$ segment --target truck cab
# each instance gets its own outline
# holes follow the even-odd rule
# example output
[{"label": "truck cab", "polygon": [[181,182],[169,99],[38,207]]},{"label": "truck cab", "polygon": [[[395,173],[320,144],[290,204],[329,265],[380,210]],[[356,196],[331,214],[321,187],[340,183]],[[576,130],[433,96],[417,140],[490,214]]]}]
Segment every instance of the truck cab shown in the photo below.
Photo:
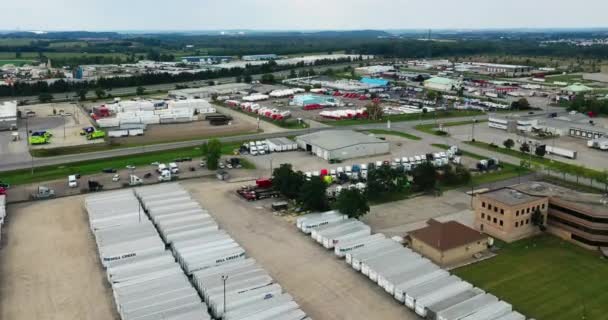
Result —
[{"label": "truck cab", "polygon": [[257,147],[253,146],[250,146],[250,150],[249,151],[250,155],[256,156],[257,154],[258,156],[258,152]]},{"label": "truck cab", "polygon": [[68,178],[68,185],[70,188],[74,188],[78,187],[78,182],[76,178],[76,175],[69,175]]},{"label": "truck cab", "polygon": [[157,171],[158,173],[162,173],[164,171],[168,170],[168,169],[167,165],[161,163],[161,164],[158,165]]},{"label": "truck cab", "polygon": [[176,163],[172,162],[173,163],[169,163],[169,170],[170,170],[172,174],[176,174],[179,173],[179,168]]}]

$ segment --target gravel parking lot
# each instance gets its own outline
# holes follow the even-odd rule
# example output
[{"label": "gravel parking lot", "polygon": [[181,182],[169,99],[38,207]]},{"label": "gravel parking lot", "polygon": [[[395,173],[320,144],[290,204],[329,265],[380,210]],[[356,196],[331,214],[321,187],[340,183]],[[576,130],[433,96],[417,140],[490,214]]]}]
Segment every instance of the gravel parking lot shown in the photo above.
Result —
[{"label": "gravel parking lot", "polygon": [[88,227],[87,218],[82,207],[83,197],[72,197],[40,202],[27,203],[8,206],[8,223],[4,226],[3,246],[0,250],[0,319],[21,320],[43,319],[48,320],[66,320],[70,319],[89,320],[98,320],[119,319],[112,301],[111,292],[106,282],[104,273],[98,258],[94,240]]},{"label": "gravel parking lot", "polygon": [[289,294],[293,296],[305,312],[314,319],[347,319],[351,320],[364,319],[418,319],[415,315],[368,279],[348,267],[345,263],[301,233],[291,224],[264,209],[237,197],[235,191],[241,184],[189,181],[182,183],[203,206],[207,208],[217,221],[247,250],[248,254],[264,266]]}]

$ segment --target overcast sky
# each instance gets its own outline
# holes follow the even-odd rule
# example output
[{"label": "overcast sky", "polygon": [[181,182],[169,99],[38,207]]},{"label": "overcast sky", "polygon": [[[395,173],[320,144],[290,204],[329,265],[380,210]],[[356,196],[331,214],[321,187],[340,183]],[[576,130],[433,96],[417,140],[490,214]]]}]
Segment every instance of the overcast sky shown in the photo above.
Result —
[{"label": "overcast sky", "polygon": [[0,29],[10,30],[194,30],[251,29],[275,30],[296,29],[352,29],[479,28],[608,27],[608,0],[382,0],[155,0],[4,0],[1,9]]}]

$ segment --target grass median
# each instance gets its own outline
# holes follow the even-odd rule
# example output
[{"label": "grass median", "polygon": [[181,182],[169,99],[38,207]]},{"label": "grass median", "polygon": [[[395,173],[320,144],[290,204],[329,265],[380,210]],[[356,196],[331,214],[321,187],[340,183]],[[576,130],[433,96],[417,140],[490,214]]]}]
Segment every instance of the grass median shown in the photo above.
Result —
[{"label": "grass median", "polygon": [[605,319],[608,312],[608,282],[604,279],[608,278],[608,264],[597,253],[583,249],[550,235],[543,235],[509,244],[504,244],[497,257],[454,270],[454,274],[482,289],[487,291],[512,304],[517,311],[539,320],[568,320],[577,319],[598,320]]},{"label": "grass median", "polygon": [[[66,177],[71,174],[79,174],[84,175],[98,173],[107,168],[123,169],[128,165],[140,166],[149,165],[153,162],[170,162],[177,158],[190,157],[194,160],[203,156],[200,147],[190,147],[171,150],[145,153],[134,155],[95,160],[85,161],[34,168],[34,173],[32,174],[30,169],[24,169],[0,173],[0,180],[12,185],[16,185],[47,181]],[[241,142],[222,144],[222,154],[227,155],[232,155],[234,150],[240,148]],[[242,166],[247,169],[254,169],[255,165],[245,161]]]}]

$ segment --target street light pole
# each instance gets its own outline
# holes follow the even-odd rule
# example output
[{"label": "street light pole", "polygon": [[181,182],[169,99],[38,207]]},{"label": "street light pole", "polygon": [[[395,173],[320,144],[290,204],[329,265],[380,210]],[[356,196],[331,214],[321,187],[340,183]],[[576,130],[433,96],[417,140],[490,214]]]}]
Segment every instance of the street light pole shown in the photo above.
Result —
[{"label": "street light pole", "polygon": [[228,278],[228,275],[222,275],[221,278],[223,282],[223,312],[225,315],[226,311],[226,282]]}]

